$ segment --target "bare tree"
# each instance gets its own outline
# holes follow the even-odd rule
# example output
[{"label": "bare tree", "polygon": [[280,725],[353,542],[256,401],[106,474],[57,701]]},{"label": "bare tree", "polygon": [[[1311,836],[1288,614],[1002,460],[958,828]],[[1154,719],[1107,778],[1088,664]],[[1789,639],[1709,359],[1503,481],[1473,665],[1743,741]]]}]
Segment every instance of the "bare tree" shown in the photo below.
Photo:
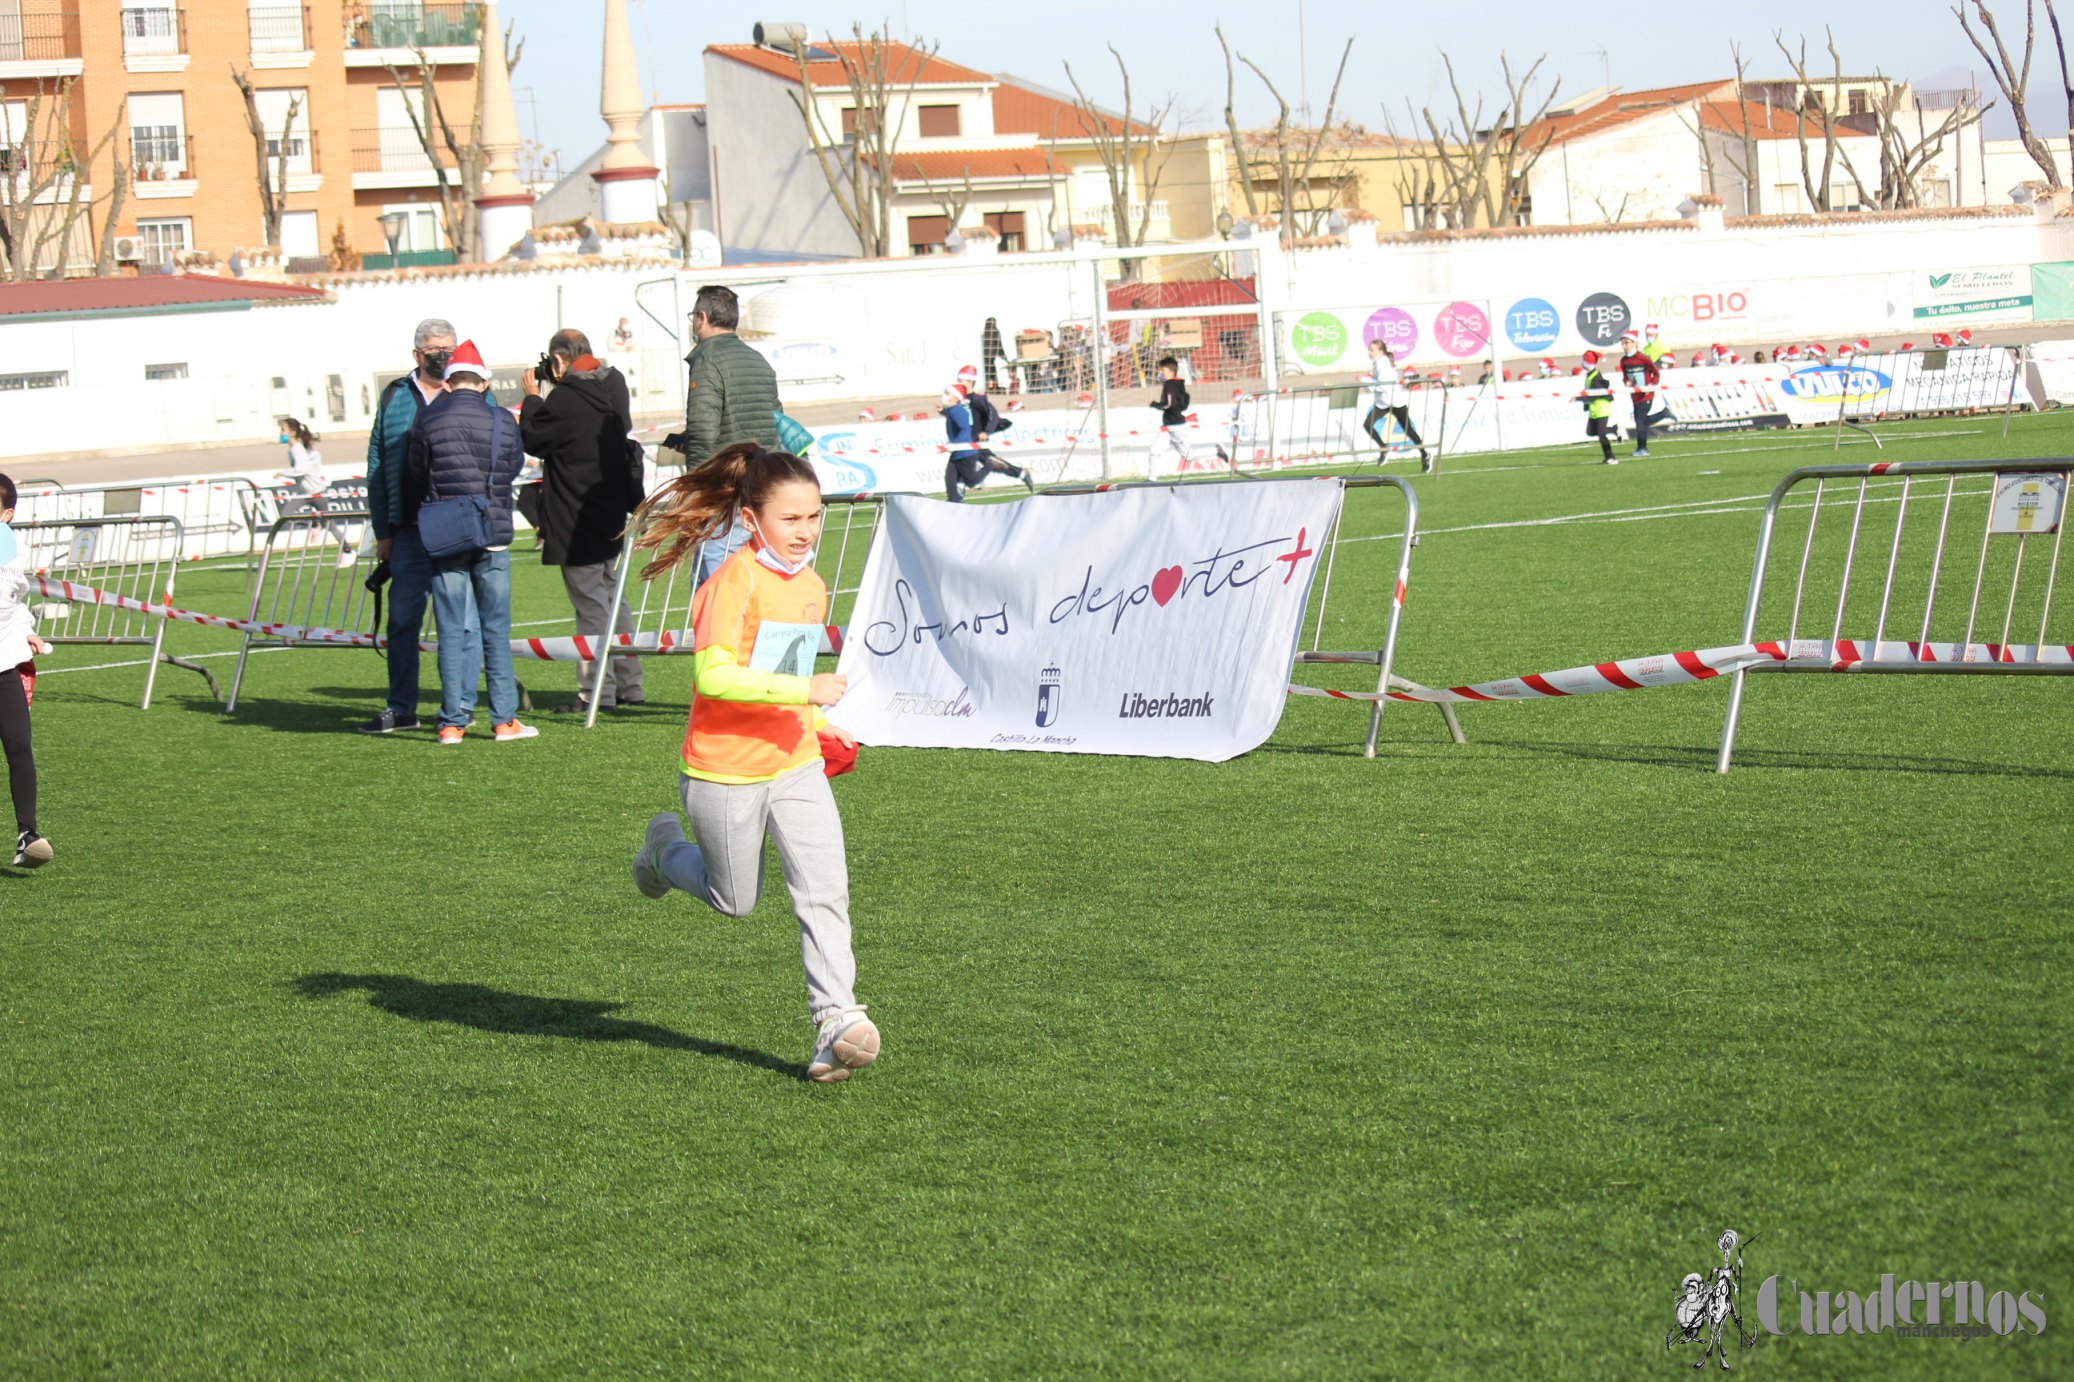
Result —
[{"label": "bare tree", "polygon": [[1558,79],[1529,113],[1535,82],[1545,54],[1516,75],[1506,54],[1500,53],[1507,100],[1490,125],[1484,125],[1481,96],[1472,110],[1463,94],[1449,55],[1441,53],[1457,109],[1444,123],[1428,106],[1413,117],[1423,123],[1435,156],[1442,163],[1453,224],[1467,229],[1479,223],[1496,227],[1518,224],[1522,191],[1532,170],[1553,140],[1554,130],[1544,122],[1561,85]]},{"label": "bare tree", "polygon": [[[2024,8],[2025,30],[2021,61],[2012,58],[1992,11],[1983,0],[1972,0],[1973,12],[1993,46],[1993,52],[1969,22],[1966,0],[1960,0],[1953,10],[1970,42],[1986,63],[2011,111],[2024,149],[2044,173],[2048,187],[2058,189],[2066,186],[2050,149],[2035,132],[2027,108],[2027,91],[2035,42],[2035,11],[2032,0],[2026,0]],[[2063,81],[2066,86],[2070,118],[2074,120],[2074,83],[2067,79],[2067,56],[2051,1],[2046,4],[2059,52]]]},{"label": "bare tree", "polygon": [[[480,248],[474,202],[480,196],[487,164],[487,151],[482,144],[484,85],[478,80],[474,85],[474,103],[464,137],[458,135],[446,112],[435,81],[435,66],[421,45],[412,49],[415,62],[408,68],[384,61],[385,68],[399,89],[417,88],[419,100],[402,102],[418,143],[438,181],[447,238],[456,260],[464,264],[478,261]],[[503,36],[507,70],[515,70],[522,56],[524,39],[513,44],[509,26]]]},{"label": "bare tree", "polygon": [[[1813,211],[1831,212],[1834,168],[1840,160],[1858,191],[1860,205],[1876,205],[1876,198],[1869,193],[1846,149],[1839,140],[1837,119],[1830,108],[1842,88],[1843,66],[1831,31],[1826,28],[1827,50],[1832,57],[1833,75],[1829,85],[1831,98],[1825,99],[1820,88],[1809,78],[1806,63],[1806,39],[1802,37],[1798,53],[1784,45],[1782,33],[1774,32],[1775,43],[1794,70],[1800,94],[1795,123],[1796,141],[1800,159],[1803,185]],[[1821,129],[1823,152],[1819,187],[1815,179],[1807,135],[1810,112]]]},{"label": "bare tree", "polygon": [[[1758,194],[1756,142],[1750,116],[1751,105],[1746,86],[1747,61],[1741,53],[1739,45],[1731,43],[1731,55],[1735,76],[1732,89],[1740,128],[1740,146],[1738,151],[1724,146],[1719,149],[1719,156],[1742,183],[1744,214],[1758,214]],[[1707,128],[1704,100],[1694,100],[1689,121],[1682,112],[1679,118],[1697,138],[1709,195],[1720,196],[1715,165],[1717,154],[1716,142]],[[1733,135],[1737,130],[1732,126],[1719,132]]]},{"label": "bare tree", "polygon": [[1223,114],[1231,142],[1232,157],[1240,164],[1240,180],[1249,218],[1258,218],[1259,208],[1247,159],[1245,139],[1235,116],[1235,71],[1232,51],[1218,23],[1214,28],[1224,55],[1227,82]]},{"label": "bare tree", "polygon": [[969,163],[964,169],[960,183],[939,185],[925,177],[922,179],[926,194],[935,202],[946,217],[947,230],[957,230],[974,194]]},{"label": "bare tree", "polygon": [[[1895,84],[1886,84],[1870,105],[1880,143],[1880,184],[1876,204],[1883,209],[1913,208],[1922,205],[1921,176],[1931,161],[1941,153],[1948,140],[1980,122],[1986,111],[1969,92],[1932,128],[1920,100],[1911,100],[1906,108],[1901,108]],[[1904,121],[1903,114],[1913,114],[1912,125]]]},{"label": "bare tree", "polygon": [[789,93],[803,120],[813,152],[836,204],[858,239],[861,254],[868,258],[885,257],[892,246],[892,208],[897,191],[896,148],[919,77],[938,48],[934,42],[922,47],[893,42],[885,29],[874,29],[868,36],[860,23],[853,25],[853,51],[846,51],[830,37],[828,47],[841,70],[849,96],[850,130],[832,130],[811,81],[807,44],[794,46],[799,82]]},{"label": "bare tree", "polygon": [[116,273],[117,263],[114,251],[115,228],[120,219],[131,176],[131,165],[123,160],[118,143],[111,151],[111,170],[108,208],[104,216],[95,262],[96,276],[108,276]]},{"label": "bare tree", "polygon": [[[247,127],[254,141],[265,241],[270,248],[280,245],[280,226],[286,193],[287,170],[294,121],[301,108],[300,95],[290,95],[282,128],[276,138],[267,131],[258,107],[257,93],[249,74],[232,65],[230,70],[242,96]],[[269,169],[269,143],[275,144],[274,167]]]},{"label": "bare tree", "polygon": [[[1277,104],[1277,120],[1266,141],[1277,191],[1278,211],[1293,237],[1316,235],[1325,217],[1338,202],[1351,175],[1351,148],[1360,131],[1343,119],[1337,118],[1337,100],[1354,39],[1349,38],[1342,51],[1322,121],[1311,127],[1292,126],[1290,106],[1266,72],[1242,52],[1237,58],[1259,78]],[[1349,156],[1342,158],[1338,174],[1327,174],[1327,195],[1320,206],[1314,183],[1319,159],[1330,149]],[[1250,188],[1255,179],[1253,141],[1248,139],[1235,149],[1244,183]]]},{"label": "bare tree", "polygon": [[[1096,153],[1105,170],[1114,227],[1114,243],[1121,248],[1145,243],[1151,220],[1155,194],[1174,146],[1172,139],[1162,139],[1162,131],[1173,112],[1176,97],[1168,95],[1165,104],[1149,110],[1142,124],[1133,118],[1130,73],[1114,43],[1107,45],[1117,64],[1122,81],[1123,99],[1121,114],[1112,121],[1085,93],[1068,63],[1063,65],[1075,95],[1075,104],[1084,130],[1094,140]],[[1138,219],[1134,227],[1131,218],[1133,191],[1138,195]],[[1135,277],[1138,261],[1125,261],[1126,277]]]},{"label": "bare tree", "polygon": [[[82,146],[71,137],[74,79],[66,78],[48,93],[40,82],[24,104],[21,129],[0,127],[0,151],[7,155],[0,167],[0,257],[4,257],[4,281],[25,281],[42,277],[63,277],[82,216],[89,220],[100,195],[90,192],[89,172],[102,153],[111,147],[126,118],[120,110],[106,133],[82,157]],[[110,194],[111,205],[119,209],[123,176],[118,170]],[[5,105],[0,103],[0,123],[7,120]]]}]

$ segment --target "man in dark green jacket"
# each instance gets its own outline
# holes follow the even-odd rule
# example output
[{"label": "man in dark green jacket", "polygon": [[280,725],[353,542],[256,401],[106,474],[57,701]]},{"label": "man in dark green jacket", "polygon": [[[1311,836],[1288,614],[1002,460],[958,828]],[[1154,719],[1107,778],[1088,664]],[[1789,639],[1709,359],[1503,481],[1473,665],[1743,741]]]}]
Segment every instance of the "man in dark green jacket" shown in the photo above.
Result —
[{"label": "man in dark green jacket", "polygon": [[[695,468],[728,444],[750,439],[771,450],[779,446],[776,417],[782,411],[774,369],[765,357],[737,335],[739,304],[736,293],[723,285],[702,286],[695,300],[691,324],[697,343],[688,357],[690,380],[686,406],[685,451],[688,465]],[[748,537],[738,518],[728,534],[701,544],[694,584],[701,584]]]}]

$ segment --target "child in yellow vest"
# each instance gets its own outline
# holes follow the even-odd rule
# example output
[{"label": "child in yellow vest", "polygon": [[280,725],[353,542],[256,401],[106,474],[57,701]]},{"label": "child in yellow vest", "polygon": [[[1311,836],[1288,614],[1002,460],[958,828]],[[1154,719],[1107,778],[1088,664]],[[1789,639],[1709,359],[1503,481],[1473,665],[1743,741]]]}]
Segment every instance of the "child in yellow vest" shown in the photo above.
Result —
[{"label": "child in yellow vest", "polygon": [[846,678],[812,670],[828,614],[827,588],[810,564],[822,523],[822,495],[813,467],[798,457],[744,441],[728,447],[652,495],[637,512],[638,546],[658,551],[641,575],[646,580],[696,556],[701,542],[724,533],[738,511],[751,540],[728,557],[694,595],[694,702],[681,753],[680,792],[693,840],[675,811],[654,816],[633,867],[636,886],[651,899],[685,891],[723,914],[740,917],[752,911],[761,892],[765,837],[775,841],[800,927],[811,1017],[818,1027],[807,1075],[818,1082],[838,1082],[877,1059],[881,1037],[853,994],[855,976],[846,857],[840,819],[825,773],[818,733],[825,729],[846,749],[855,743],[819,710],[842,699]]}]

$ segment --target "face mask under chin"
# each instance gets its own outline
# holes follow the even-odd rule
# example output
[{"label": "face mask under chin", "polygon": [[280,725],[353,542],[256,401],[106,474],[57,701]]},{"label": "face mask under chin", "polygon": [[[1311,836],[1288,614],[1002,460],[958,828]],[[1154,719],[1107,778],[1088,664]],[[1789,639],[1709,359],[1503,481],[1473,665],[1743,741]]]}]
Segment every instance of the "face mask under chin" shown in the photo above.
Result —
[{"label": "face mask under chin", "polygon": [[776,553],[759,531],[751,528],[751,535],[754,540],[756,559],[768,568],[785,575],[796,575],[807,567],[812,561],[812,551],[795,563],[788,563]]}]

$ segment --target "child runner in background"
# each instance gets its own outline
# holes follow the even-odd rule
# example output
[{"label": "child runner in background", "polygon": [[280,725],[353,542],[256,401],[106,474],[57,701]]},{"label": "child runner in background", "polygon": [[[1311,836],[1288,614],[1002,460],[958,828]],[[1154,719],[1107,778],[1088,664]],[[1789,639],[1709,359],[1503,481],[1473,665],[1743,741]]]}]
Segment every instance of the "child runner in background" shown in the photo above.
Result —
[{"label": "child runner in background", "polygon": [[[297,494],[311,499],[311,510],[318,512],[326,511],[324,496],[329,482],[318,446],[319,436],[295,417],[283,417],[280,421],[282,438],[289,446],[290,465],[288,469],[277,473],[278,477],[293,485]],[[356,553],[344,526],[332,523],[327,528],[341,545],[338,561],[339,568],[351,567],[356,559]]]},{"label": "child runner in background", "polygon": [[[1162,430],[1153,441],[1151,473],[1158,474],[1158,461],[1169,455],[1173,456],[1176,473],[1190,469],[1193,458],[1180,430],[1189,424],[1187,412],[1192,402],[1181,377],[1180,364],[1176,357],[1169,355],[1158,359],[1157,368],[1161,381],[1160,395],[1151,405],[1159,410]],[[1229,459],[1219,450],[1220,459]]]},{"label": "child runner in background", "polygon": [[1419,449],[1423,472],[1432,469],[1431,455],[1409,417],[1408,396],[1393,354],[1379,337],[1369,341],[1370,368],[1367,377],[1371,392],[1372,403],[1364,421],[1364,429],[1379,448],[1378,465],[1388,460],[1388,443],[1377,424],[1387,415],[1395,420],[1410,443]]},{"label": "child runner in background", "polygon": [[29,555],[10,527],[18,495],[13,480],[0,474],[0,747],[4,747],[10,790],[18,831],[12,856],[14,866],[37,867],[53,859],[52,845],[37,832],[37,777],[32,750],[29,701],[34,675],[31,654],[50,652],[50,646],[35,635],[33,614],[27,600],[29,581]]},{"label": "child runner in background", "polygon": [[675,811],[653,816],[632,870],[641,893],[659,900],[676,887],[727,916],[746,917],[760,897],[766,835],[775,843],[800,927],[810,1017],[818,1026],[807,1073],[816,1082],[838,1082],[877,1059],[881,1036],[856,998],[847,866],[841,823],[824,768],[817,730],[848,750],[855,742],[817,710],[842,699],[846,678],[812,670],[829,612],[826,588],[810,564],[823,521],[822,495],[812,466],[797,457],[740,441],[650,496],[633,519],[639,547],[658,549],[641,576],[649,580],[691,557],[738,512],[750,538],[698,589],[694,598],[694,701],[681,756],[679,788],[692,839]]},{"label": "child runner in background", "polygon": [[1613,425],[1611,421],[1612,388],[1604,373],[1600,369],[1601,355],[1596,351],[1586,351],[1582,357],[1582,390],[1578,397],[1587,414],[1587,435],[1597,438],[1602,449],[1603,464],[1616,465],[1620,462],[1614,455],[1612,443]]},{"label": "child runner in background", "polygon": [[1633,411],[1635,446],[1631,456],[1648,458],[1649,429],[1656,413],[1656,392],[1659,382],[1659,368],[1655,360],[1639,347],[1637,337],[1631,332],[1623,335],[1621,342],[1622,354],[1618,365],[1622,379],[1629,391]]},{"label": "child runner in background", "polygon": [[947,439],[953,448],[946,469],[946,497],[951,502],[962,502],[966,492],[979,486],[989,472],[1005,474],[1019,479],[1033,495],[1036,489],[1033,475],[1026,469],[1003,460],[984,447],[985,436],[977,426],[971,405],[969,386],[954,383],[946,389],[942,398]]}]

